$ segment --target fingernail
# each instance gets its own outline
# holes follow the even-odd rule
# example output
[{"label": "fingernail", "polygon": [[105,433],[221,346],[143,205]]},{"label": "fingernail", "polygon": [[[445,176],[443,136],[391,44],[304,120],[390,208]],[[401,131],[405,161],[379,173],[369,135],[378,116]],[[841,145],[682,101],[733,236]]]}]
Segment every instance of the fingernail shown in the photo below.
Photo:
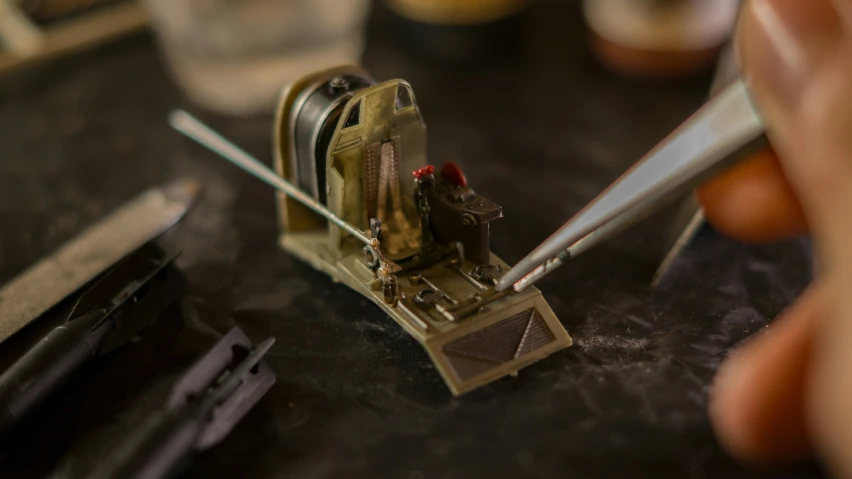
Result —
[{"label": "fingernail", "polygon": [[745,76],[767,122],[772,126],[781,127],[797,108],[800,98],[815,67],[831,52],[833,46],[839,44],[843,31],[841,18],[836,3],[849,3],[849,0],[750,0],[744,10],[739,32],[740,55]]}]

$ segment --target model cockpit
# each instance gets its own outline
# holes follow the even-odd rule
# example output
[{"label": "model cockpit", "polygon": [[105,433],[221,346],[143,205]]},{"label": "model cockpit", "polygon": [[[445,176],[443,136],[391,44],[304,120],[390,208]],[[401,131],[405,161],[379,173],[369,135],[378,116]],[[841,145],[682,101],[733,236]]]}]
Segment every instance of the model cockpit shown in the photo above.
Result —
[{"label": "model cockpit", "polygon": [[402,79],[376,83],[361,69],[349,66],[318,72],[299,79],[284,91],[277,111],[274,172],[185,112],[172,113],[171,125],[277,189],[281,247],[372,300],[424,346],[453,393],[457,395],[516,371],[572,343],[570,338],[536,288],[498,292],[495,287],[508,266],[490,251],[490,222],[502,217],[502,207],[476,193],[457,164],[447,162],[438,171],[426,161],[426,128],[410,85]]},{"label": "model cockpit", "polygon": [[445,163],[437,172],[426,159],[426,127],[410,85],[401,79],[377,83],[357,67],[341,67],[307,75],[284,90],[278,109],[275,136],[276,172],[311,195],[341,219],[378,239],[379,249],[374,250],[296,200],[280,192],[278,202],[282,247],[374,301],[424,346],[455,395],[509,374],[572,343],[569,337],[538,290],[532,288],[519,293],[497,293],[493,286],[507,266],[489,250],[489,223],[503,216],[501,206],[475,193],[457,164]]}]

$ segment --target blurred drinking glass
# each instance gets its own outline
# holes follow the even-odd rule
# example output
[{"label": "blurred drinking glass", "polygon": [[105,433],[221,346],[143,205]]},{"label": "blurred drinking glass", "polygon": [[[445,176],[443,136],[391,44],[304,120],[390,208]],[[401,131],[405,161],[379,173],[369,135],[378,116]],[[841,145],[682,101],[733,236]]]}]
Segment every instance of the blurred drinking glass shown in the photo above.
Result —
[{"label": "blurred drinking glass", "polygon": [[359,62],[364,42],[364,25],[369,7],[369,0],[142,0],[148,9],[160,44],[174,77],[191,100],[204,108],[220,113],[240,116],[271,112],[282,88],[286,83],[314,70]]}]

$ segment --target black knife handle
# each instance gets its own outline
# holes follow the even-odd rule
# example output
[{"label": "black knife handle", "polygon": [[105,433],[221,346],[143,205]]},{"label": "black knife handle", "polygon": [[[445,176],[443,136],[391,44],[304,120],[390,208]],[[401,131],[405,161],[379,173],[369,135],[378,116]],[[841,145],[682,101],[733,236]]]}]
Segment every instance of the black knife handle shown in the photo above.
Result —
[{"label": "black knife handle", "polygon": [[112,328],[112,321],[105,321],[95,330],[90,330],[98,318],[93,314],[65,324],[56,328],[25,354],[0,377],[0,442],[8,439],[24,421],[74,381],[85,368],[97,358],[99,348],[107,334]]},{"label": "black knife handle", "polygon": [[111,460],[91,475],[88,479],[158,479],[170,477],[195,453],[204,424],[187,408],[174,412],[160,413],[150,419],[143,431],[132,437]]}]

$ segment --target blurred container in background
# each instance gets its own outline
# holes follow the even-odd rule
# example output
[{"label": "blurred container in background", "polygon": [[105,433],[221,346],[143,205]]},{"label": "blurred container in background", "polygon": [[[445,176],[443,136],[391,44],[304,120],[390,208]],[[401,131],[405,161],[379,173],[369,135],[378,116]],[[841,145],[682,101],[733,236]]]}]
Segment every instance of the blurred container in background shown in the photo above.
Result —
[{"label": "blurred container in background", "polygon": [[148,16],[136,0],[0,0],[0,75],[14,70],[62,56],[77,53],[90,48],[142,30],[148,23]]},{"label": "blurred container in background", "polygon": [[604,64],[617,72],[631,76],[658,78],[687,76],[710,69],[714,65],[720,49],[730,37],[735,24],[739,8],[739,0],[584,0],[584,15],[592,34],[592,48]]},{"label": "blurred container in background", "polygon": [[144,0],[161,47],[176,80],[192,101],[209,110],[230,115],[241,116],[272,112],[283,85],[307,72],[332,66],[359,62],[364,42],[364,25],[369,8],[370,0]]},{"label": "blurred container in background", "polygon": [[127,0],[15,0],[19,5],[22,11],[37,21],[46,21],[55,20],[69,15],[81,13],[93,8],[112,3],[118,3]]},{"label": "blurred container in background", "polygon": [[505,55],[507,51],[517,46],[520,14],[529,6],[531,0],[384,0],[384,4],[395,16],[395,32],[409,49],[422,57],[437,61],[458,64],[480,60],[488,60]]}]

